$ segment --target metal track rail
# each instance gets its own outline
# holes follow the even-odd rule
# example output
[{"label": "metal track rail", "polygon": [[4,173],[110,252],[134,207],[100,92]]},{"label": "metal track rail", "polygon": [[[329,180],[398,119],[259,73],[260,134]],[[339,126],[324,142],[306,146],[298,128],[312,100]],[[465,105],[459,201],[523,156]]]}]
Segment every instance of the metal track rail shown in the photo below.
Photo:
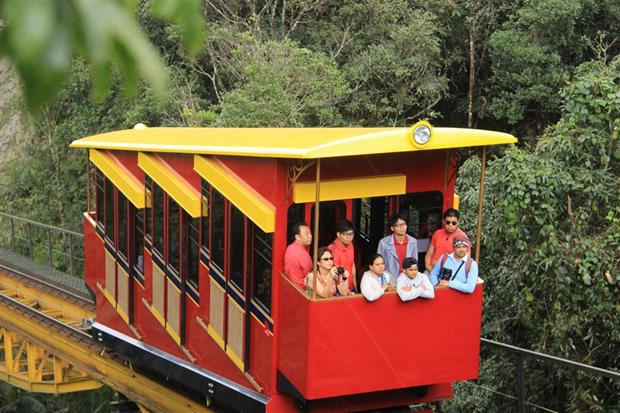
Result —
[{"label": "metal track rail", "polygon": [[16,279],[34,286],[44,287],[46,291],[57,296],[69,301],[86,309],[94,310],[95,306],[94,302],[82,296],[63,289],[60,285],[46,281],[40,278],[0,263],[0,273],[5,273]]},{"label": "metal track rail", "polygon": [[[105,347],[95,342],[86,331],[66,324],[59,320],[13,298],[0,294],[0,325],[60,358],[68,362],[94,379],[118,391],[145,408],[154,412],[168,412],[173,413],[182,412],[203,413],[212,411],[203,404],[195,401],[161,383],[133,370],[130,363],[126,363],[117,355],[109,353]],[[80,296],[72,298],[78,301],[83,300]]]}]

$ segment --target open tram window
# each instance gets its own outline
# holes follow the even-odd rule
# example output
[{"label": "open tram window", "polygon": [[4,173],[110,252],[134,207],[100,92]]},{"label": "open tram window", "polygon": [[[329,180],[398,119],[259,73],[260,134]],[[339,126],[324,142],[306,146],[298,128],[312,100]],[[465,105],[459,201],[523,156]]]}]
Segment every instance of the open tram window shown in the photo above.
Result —
[{"label": "open tram window", "polygon": [[421,263],[421,268],[423,271],[424,261],[424,254],[428,249],[433,232],[441,227],[441,221],[443,202],[443,195],[440,191],[430,192],[414,193],[400,196],[398,200],[398,212],[406,218],[408,222],[407,232],[416,238],[418,242],[419,263]]},{"label": "open tram window", "polygon": [[199,220],[186,215],[187,219],[187,230],[184,232],[187,233],[186,252],[184,255],[187,259],[186,269],[188,282],[197,292],[199,287],[199,231]]},{"label": "open tram window", "polygon": [[126,261],[128,256],[128,233],[127,198],[119,191],[117,191],[117,212],[118,234],[118,250],[120,257]]},{"label": "open tram window", "polygon": [[105,178],[105,216],[104,220],[105,224],[105,235],[109,242],[113,244],[115,243],[115,237],[114,212],[114,187],[112,183],[109,179]]},{"label": "open tram window", "polygon": [[163,258],[164,244],[164,193],[161,187],[154,183],[152,184],[153,190],[152,192],[153,196],[152,200],[153,220],[153,251]]},{"label": "open tram window", "polygon": [[245,218],[242,212],[238,210],[235,206],[230,205],[230,246],[228,259],[229,267],[230,279],[238,288],[242,292],[245,290],[244,285],[243,271],[245,255],[244,250],[244,228]]},{"label": "open tram window", "polygon": [[180,271],[180,206],[170,197],[168,197],[168,251],[167,260],[169,268],[178,275]]},{"label": "open tram window", "polygon": [[251,248],[251,276],[253,281],[252,288],[252,296],[268,314],[270,314],[271,304],[271,289],[272,267],[272,244],[273,236],[269,233],[265,233],[259,228],[252,223],[250,236],[252,241]]},{"label": "open tram window", "polygon": [[201,190],[201,206],[202,210],[201,225],[201,246],[205,252],[209,252],[210,221],[210,207],[209,202],[210,198],[211,186],[204,180],[202,180]]},{"label": "open tram window", "polygon": [[210,243],[211,253],[211,261],[222,273],[224,266],[224,243],[225,221],[225,197],[214,188],[212,189],[211,214],[211,239]]},{"label": "open tram window", "polygon": [[104,174],[100,170],[96,169],[95,181],[96,191],[96,220],[99,227],[103,229],[104,227],[104,215],[105,207],[104,200],[105,199],[104,192],[104,188],[105,182]]},{"label": "open tram window", "polygon": [[[338,200],[336,201],[331,201],[321,202],[319,208],[319,232],[318,245],[329,245],[336,237],[335,228],[336,223],[341,220],[346,219],[346,205],[344,201]],[[311,212],[311,220],[310,227],[313,232],[314,230],[314,205],[312,205]],[[314,233],[313,236],[317,236]]]},{"label": "open tram window", "polygon": [[287,245],[294,241],[295,237],[291,234],[291,230],[294,224],[300,222],[305,222],[305,204],[293,204],[288,208],[287,217]]},{"label": "open tram window", "polygon": [[384,237],[388,220],[389,210],[389,197],[379,197],[354,199],[352,203],[352,208],[353,224],[358,233],[358,237],[356,237],[356,250],[360,257],[360,261],[363,261],[377,250],[377,246],[381,238]]}]

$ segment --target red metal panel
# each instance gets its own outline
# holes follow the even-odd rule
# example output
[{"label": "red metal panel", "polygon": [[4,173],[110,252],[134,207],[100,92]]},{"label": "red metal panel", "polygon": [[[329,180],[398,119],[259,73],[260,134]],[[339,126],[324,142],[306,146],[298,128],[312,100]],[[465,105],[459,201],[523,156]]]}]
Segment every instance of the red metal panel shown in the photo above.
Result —
[{"label": "red metal panel", "polygon": [[263,326],[255,317],[251,316],[250,323],[250,339],[249,346],[250,350],[249,371],[250,375],[264,388],[264,392],[268,395],[275,391],[275,387],[271,382],[271,371],[273,359],[272,356],[273,336],[267,327]]},{"label": "red metal panel", "polygon": [[232,171],[258,192],[266,199],[274,205],[278,199],[278,185],[283,183],[276,178],[276,171],[278,167],[278,160],[267,158],[254,158],[226,156],[220,156],[216,158],[228,167]]},{"label": "red metal panel", "polygon": [[307,399],[313,399],[394,389],[477,378],[478,373],[482,301],[482,285],[478,285],[474,293],[470,295],[444,288],[437,289],[435,300],[420,299],[403,304],[395,293],[389,293],[375,302],[369,303],[361,296],[310,302],[287,281],[281,283],[281,296],[283,307],[280,315],[283,328],[279,339],[280,347],[279,368]]},{"label": "red metal panel", "polygon": [[159,153],[158,155],[177,173],[183,177],[194,188],[199,191],[201,190],[201,177],[193,170],[194,160],[194,155],[181,154]]},{"label": "red metal panel", "polygon": [[240,370],[236,367],[225,353],[196,321],[196,316],[200,315],[200,310],[196,303],[188,297],[185,297],[186,301],[186,318],[185,322],[186,332],[185,336],[186,340],[185,346],[189,349],[192,355],[197,358],[196,364],[213,372],[236,382],[246,387],[253,389],[251,384]]},{"label": "red metal panel", "polygon": [[83,240],[84,244],[84,279],[86,284],[93,292],[97,291],[97,281],[103,285],[104,281],[104,273],[102,269],[104,268],[104,256],[103,241],[97,236],[95,222],[96,214],[93,214],[93,222],[85,216],[83,220],[83,232],[84,236]]},{"label": "red metal panel", "polygon": [[126,168],[141,182],[144,182],[144,171],[138,167],[137,162],[138,152],[132,151],[117,151],[113,150],[107,152],[114,157]]}]

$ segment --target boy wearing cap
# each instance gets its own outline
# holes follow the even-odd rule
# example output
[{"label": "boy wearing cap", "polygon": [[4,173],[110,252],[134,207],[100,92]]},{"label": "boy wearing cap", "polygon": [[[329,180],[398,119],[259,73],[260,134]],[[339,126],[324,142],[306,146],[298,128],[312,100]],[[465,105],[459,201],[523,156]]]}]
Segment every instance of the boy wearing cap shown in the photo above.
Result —
[{"label": "boy wearing cap", "polygon": [[399,275],[396,283],[397,285],[397,293],[402,301],[408,301],[419,297],[430,298],[430,299],[434,298],[434,289],[425,273],[418,272],[418,263],[416,259],[412,257],[408,257],[403,260],[403,272]]},{"label": "boy wearing cap", "polygon": [[472,293],[476,286],[478,275],[478,263],[468,256],[469,240],[465,235],[456,235],[453,240],[453,244],[454,252],[441,257],[437,262],[433,268],[430,275],[430,280],[433,285],[441,285],[449,287],[465,293]]}]

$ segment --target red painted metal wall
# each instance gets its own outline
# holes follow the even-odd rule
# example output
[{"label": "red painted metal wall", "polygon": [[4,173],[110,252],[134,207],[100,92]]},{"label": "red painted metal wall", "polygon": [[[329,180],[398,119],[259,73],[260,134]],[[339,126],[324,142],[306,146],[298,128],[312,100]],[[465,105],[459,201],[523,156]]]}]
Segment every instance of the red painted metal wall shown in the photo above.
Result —
[{"label": "red painted metal wall", "polygon": [[418,299],[404,304],[395,293],[389,293],[374,302],[368,302],[361,296],[311,301],[287,280],[282,281],[280,295],[281,302],[278,368],[307,399],[314,399],[455,381],[478,378],[483,285],[479,284],[473,294],[465,294],[446,288],[437,288],[435,300]]}]

